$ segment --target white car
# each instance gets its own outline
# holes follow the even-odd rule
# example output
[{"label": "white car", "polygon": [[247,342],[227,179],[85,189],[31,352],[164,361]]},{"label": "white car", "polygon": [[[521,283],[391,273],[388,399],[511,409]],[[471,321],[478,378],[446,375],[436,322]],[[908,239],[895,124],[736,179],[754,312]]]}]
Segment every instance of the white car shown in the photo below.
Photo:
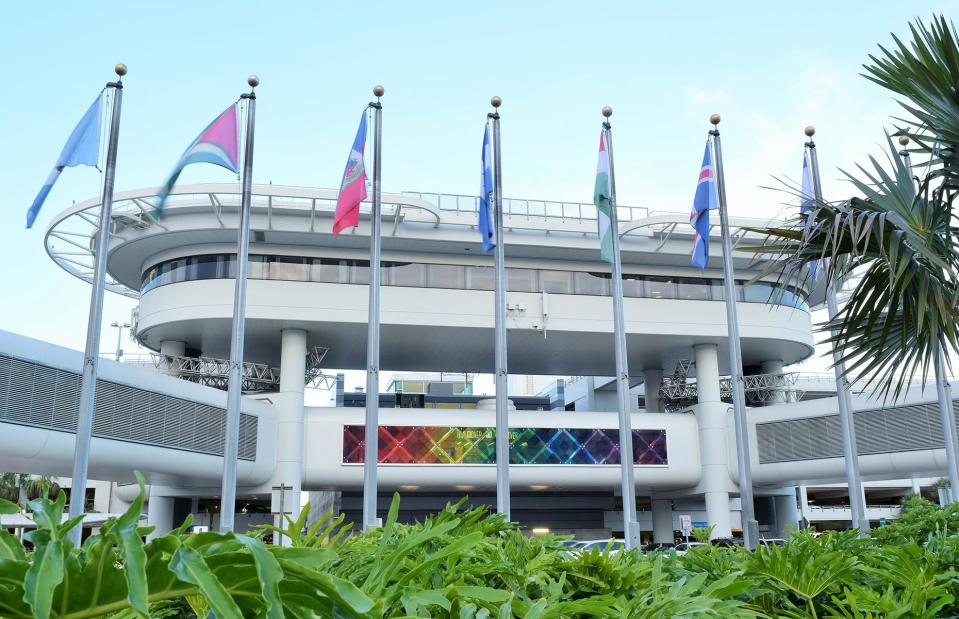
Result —
[{"label": "white car", "polygon": [[678,544],[673,548],[673,552],[674,552],[678,555],[685,555],[691,548],[695,547],[708,546],[709,544],[698,542],[685,542]]},{"label": "white car", "polygon": [[602,540],[592,540],[582,541],[578,543],[576,550],[580,552],[592,552],[595,548],[602,552],[607,552],[611,554],[620,552],[626,548],[623,540],[613,539],[604,539]]}]

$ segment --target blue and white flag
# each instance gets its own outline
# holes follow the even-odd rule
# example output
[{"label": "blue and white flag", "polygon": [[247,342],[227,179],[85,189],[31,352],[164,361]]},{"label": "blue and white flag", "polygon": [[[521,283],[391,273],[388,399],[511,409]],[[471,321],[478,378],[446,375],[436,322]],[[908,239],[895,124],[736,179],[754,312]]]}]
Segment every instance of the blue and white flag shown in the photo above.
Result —
[{"label": "blue and white flag", "polygon": [[491,204],[491,198],[493,191],[492,161],[489,134],[489,127],[487,123],[484,135],[481,162],[481,179],[478,214],[478,226],[482,239],[482,245],[484,253],[488,253],[495,247],[497,242]]},{"label": "blue and white flag", "polygon": [[718,198],[715,171],[712,163],[711,142],[707,140],[706,146],[690,218],[690,223],[695,232],[691,263],[703,270],[707,267],[709,252],[709,238],[710,232],[709,211],[717,209],[717,202]]},{"label": "blue and white flag", "polygon": [[800,202],[800,214],[808,214],[814,205],[815,199],[814,191],[812,185],[808,153],[805,153],[803,160],[802,178]]},{"label": "blue and white flag", "polygon": [[100,140],[100,127],[102,92],[86,112],[69,137],[53,169],[27,213],[27,228],[31,228],[44,202],[64,168],[80,165],[97,166],[99,156]]},{"label": "blue and white flag", "polygon": [[[811,178],[810,159],[808,151],[804,153],[800,198],[800,215],[809,215],[815,203],[815,192]],[[819,260],[811,260],[808,265],[813,280],[817,279],[819,267]]]}]

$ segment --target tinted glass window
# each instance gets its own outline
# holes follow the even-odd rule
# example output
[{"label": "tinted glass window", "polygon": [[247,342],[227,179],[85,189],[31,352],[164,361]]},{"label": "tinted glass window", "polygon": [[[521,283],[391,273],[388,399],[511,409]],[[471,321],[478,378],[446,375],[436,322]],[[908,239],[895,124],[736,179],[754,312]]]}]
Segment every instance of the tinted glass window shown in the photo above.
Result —
[{"label": "tinted glass window", "polygon": [[676,297],[675,287],[675,283],[673,279],[668,277],[646,276],[646,292],[648,297],[662,299],[672,299]]},{"label": "tinted glass window", "polygon": [[268,256],[258,255],[249,255],[248,274],[248,278],[253,279],[267,279],[269,272]]},{"label": "tinted glass window", "polygon": [[426,284],[426,265],[414,263],[389,263],[389,265],[384,264],[382,271],[384,285],[388,285],[408,287],[424,287]]},{"label": "tinted glass window", "polygon": [[645,296],[645,282],[643,276],[632,274],[623,274],[623,293],[624,297],[641,298]]},{"label": "tinted glass window", "polygon": [[494,273],[492,267],[478,266],[468,266],[466,269],[466,287],[471,290],[494,290]]},{"label": "tinted glass window", "polygon": [[324,258],[314,258],[311,267],[310,279],[315,282],[334,283],[349,283],[349,272],[344,260]]},{"label": "tinted glass window", "polygon": [[269,279],[288,281],[309,281],[310,277],[310,270],[309,259],[300,257],[289,257],[275,256],[270,258],[269,271]]},{"label": "tinted glass window", "polygon": [[507,268],[506,270],[508,279],[507,290],[511,292],[538,292],[538,271],[533,269]]},{"label": "tinted glass window", "polygon": [[677,298],[691,300],[710,300],[710,281],[705,279],[681,278],[677,280]]},{"label": "tinted glass window", "polygon": [[[250,255],[248,278],[367,285],[369,274],[368,262],[364,260]],[[493,267],[397,262],[383,263],[382,286],[393,286],[491,291],[494,286]],[[519,292],[603,296],[611,294],[610,273],[567,271],[552,269],[506,268],[508,291]],[[630,274],[623,274],[623,295],[630,298],[701,300],[723,301],[724,296],[723,281],[719,279]],[[213,254],[174,259],[151,266],[142,273],[141,294],[163,285],[187,281],[235,277],[236,256],[232,254]],[[738,300],[752,303],[775,304],[808,310],[803,293],[794,287],[781,288],[767,281],[748,285],[739,280],[735,289]]]},{"label": "tinted glass window", "polygon": [[427,266],[428,286],[432,288],[462,289],[466,287],[466,267],[455,265],[447,265],[429,264]]},{"label": "tinted glass window", "polygon": [[548,270],[540,270],[542,286],[542,290],[548,293],[559,294],[572,294],[573,290],[572,273],[564,271]]},{"label": "tinted glass window", "polygon": [[611,279],[611,275],[599,273],[576,272],[573,274],[575,294],[602,296],[610,294],[609,287]]}]

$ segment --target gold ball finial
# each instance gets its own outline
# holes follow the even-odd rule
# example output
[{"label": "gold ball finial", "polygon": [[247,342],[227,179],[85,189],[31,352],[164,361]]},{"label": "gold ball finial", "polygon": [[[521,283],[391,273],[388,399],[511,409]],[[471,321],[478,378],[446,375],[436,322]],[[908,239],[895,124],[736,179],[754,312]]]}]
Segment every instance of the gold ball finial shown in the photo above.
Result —
[{"label": "gold ball finial", "polygon": [[814,136],[815,132],[815,127],[810,125],[805,128],[804,132],[806,136],[811,138]]},{"label": "gold ball finial", "polygon": [[611,116],[613,112],[612,107],[607,105],[602,108],[601,112],[604,117],[607,118],[611,117]]},{"label": "gold ball finial", "polygon": [[248,84],[251,88],[253,88],[257,87],[260,83],[258,76],[254,75],[250,75],[247,80]]},{"label": "gold ball finial", "polygon": [[491,106],[495,108],[499,108],[502,104],[502,100],[500,96],[492,96],[490,102]]},{"label": "gold ball finial", "polygon": [[719,124],[721,120],[721,118],[719,114],[712,114],[710,117],[710,123],[714,125],[714,126]]},{"label": "gold ball finial", "polygon": [[127,67],[124,63],[119,63],[115,65],[115,72],[118,76],[122,77],[126,75],[128,71]]},{"label": "gold ball finial", "polygon": [[373,94],[378,98],[382,97],[384,95],[385,91],[384,87],[381,85],[375,85],[373,89]]},{"label": "gold ball finial", "polygon": [[898,140],[900,145],[904,147],[907,146],[910,141],[910,138],[906,135],[901,135]]}]

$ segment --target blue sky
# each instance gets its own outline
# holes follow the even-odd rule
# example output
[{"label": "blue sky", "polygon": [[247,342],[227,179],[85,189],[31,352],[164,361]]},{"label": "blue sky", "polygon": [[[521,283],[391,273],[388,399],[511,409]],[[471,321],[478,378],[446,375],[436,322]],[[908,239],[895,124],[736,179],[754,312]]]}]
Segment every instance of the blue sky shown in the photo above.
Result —
[{"label": "blue sky", "polygon": [[[76,348],[82,348],[90,288],[54,266],[43,249],[43,231],[53,215],[73,202],[99,194],[100,175],[93,169],[66,170],[32,231],[24,231],[24,215],[73,126],[120,61],[128,64],[116,186],[118,190],[159,184],[196,133],[244,90],[248,73],[259,75],[255,182],[336,187],[359,115],[374,83],[384,84],[384,189],[475,193],[482,126],[491,94],[502,95],[504,188],[506,196],[590,201],[601,105],[613,105],[619,202],[677,211],[689,209],[710,113],[721,112],[730,209],[739,214],[774,215],[784,197],[759,187],[770,183],[770,174],[799,176],[804,125],[815,123],[827,197],[840,197],[846,190],[835,171],[875,153],[896,106],[888,94],[859,76],[862,62],[894,33],[906,33],[909,19],[956,11],[956,2],[744,2],[467,3],[175,2],[157,3],[19,3],[6,5],[0,33],[0,53],[6,60],[0,129],[6,157],[0,175],[5,189],[0,219],[6,237],[0,247],[0,273],[7,301],[0,306],[0,328]],[[212,166],[191,166],[180,181],[230,181],[230,173]],[[132,303],[108,293],[105,322],[127,319]],[[114,348],[116,333],[104,329],[104,348]]]}]

